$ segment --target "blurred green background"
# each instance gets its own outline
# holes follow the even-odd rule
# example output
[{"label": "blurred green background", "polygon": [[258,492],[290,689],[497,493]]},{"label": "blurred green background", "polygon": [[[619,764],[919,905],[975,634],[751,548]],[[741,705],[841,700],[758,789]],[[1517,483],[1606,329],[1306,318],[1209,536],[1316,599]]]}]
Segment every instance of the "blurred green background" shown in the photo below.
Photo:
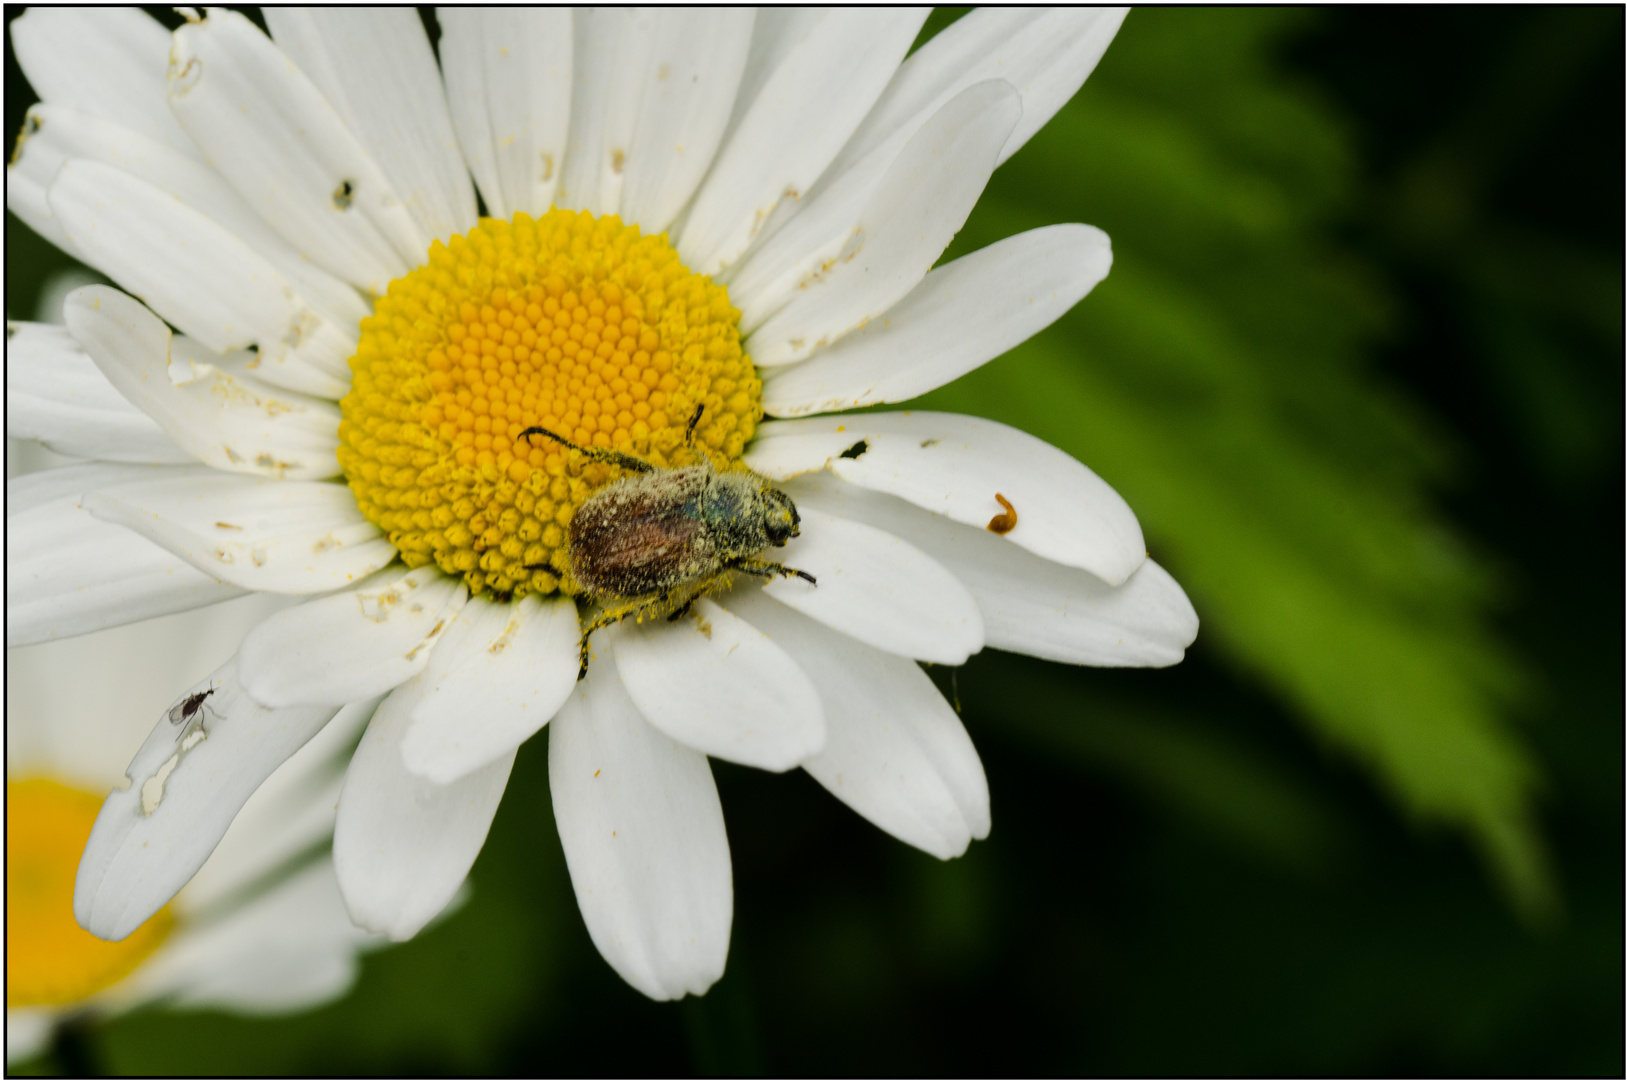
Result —
[{"label": "blurred green background", "polygon": [[[1152,551],[1189,591],[1204,626],[1184,665],[1164,672],[1072,669],[989,651],[937,678],[959,700],[990,777],[994,832],[959,861],[942,864],[877,832],[799,773],[780,778],[715,762],[733,850],[737,913],[727,976],[706,998],[656,1006],[622,984],[595,953],[576,910],[550,813],[544,734],[523,749],[463,910],[407,945],[369,958],[351,996],[312,1014],[271,1021],[150,1011],[66,1035],[41,1070],[251,1073],[1264,1073],[1621,1074],[1623,1070],[1622,306],[1623,12],[1621,8],[1134,11],[1096,72],[1071,104],[1000,171],[947,258],[1047,222],[1088,221],[1111,234],[1117,259],[1109,279],[1055,327],[922,404],[989,415],[1037,433],[1096,468],[1139,512]],[[6,311],[30,318],[45,279],[71,263],[13,219],[7,220]],[[15,133],[31,100],[7,40],[6,126]],[[923,37],[959,14],[936,13]]]}]

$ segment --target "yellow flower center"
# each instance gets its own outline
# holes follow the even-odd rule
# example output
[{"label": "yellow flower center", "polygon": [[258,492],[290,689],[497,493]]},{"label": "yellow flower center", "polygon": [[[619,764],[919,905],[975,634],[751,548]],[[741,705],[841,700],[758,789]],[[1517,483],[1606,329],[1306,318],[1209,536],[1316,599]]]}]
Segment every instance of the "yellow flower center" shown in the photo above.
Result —
[{"label": "yellow flower center", "polygon": [[173,928],[174,918],[165,907],[122,942],[105,942],[77,926],[71,907],[78,862],[103,799],[46,779],[30,779],[6,784],[6,1007],[70,1005],[81,1001],[127,976],[159,946]]},{"label": "yellow flower center", "polygon": [[538,220],[518,213],[510,223],[485,218],[471,232],[430,248],[427,264],[392,282],[361,329],[351,392],[343,399],[338,458],[364,515],[381,528],[412,568],[434,562],[445,572],[463,577],[475,595],[486,589],[500,597],[580,591],[568,570],[566,530],[579,506],[620,471],[590,462],[545,436],[518,437],[527,427],[543,427],[579,445],[614,448],[667,468],[693,463],[683,431],[696,406],[705,404],[697,441],[722,465],[739,459],[761,416],[761,384],[739,341],[738,316],[723,287],[685,268],[664,235],[648,236],[616,219],[554,208]]}]

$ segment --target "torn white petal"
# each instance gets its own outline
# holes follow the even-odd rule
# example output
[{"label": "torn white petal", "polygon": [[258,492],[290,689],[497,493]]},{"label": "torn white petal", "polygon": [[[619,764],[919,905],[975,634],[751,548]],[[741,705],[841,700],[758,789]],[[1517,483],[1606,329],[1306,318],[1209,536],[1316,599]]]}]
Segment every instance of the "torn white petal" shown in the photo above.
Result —
[{"label": "torn white petal", "polygon": [[233,906],[242,890],[330,842],[346,764],[382,696],[346,704],[327,724],[261,785],[240,811],[217,848],[173,903],[176,914],[187,919],[206,919]]},{"label": "torn white petal", "polygon": [[108,794],[80,861],[74,896],[74,915],[81,926],[105,940],[122,940],[171,899],[207,859],[247,799],[271,773],[333,717],[337,705],[273,710],[260,705],[236,684],[234,660],[178,698],[177,706],[195,694],[207,694],[191,718],[172,724],[168,713],[162,716],[128,769],[129,788]]}]

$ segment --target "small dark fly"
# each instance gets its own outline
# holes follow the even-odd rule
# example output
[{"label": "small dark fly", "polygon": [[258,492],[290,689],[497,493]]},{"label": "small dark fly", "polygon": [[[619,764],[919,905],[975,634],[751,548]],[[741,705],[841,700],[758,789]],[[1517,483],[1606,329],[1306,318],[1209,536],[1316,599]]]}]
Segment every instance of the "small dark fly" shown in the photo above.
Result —
[{"label": "small dark fly", "polygon": [[[638,621],[665,614],[671,622],[683,616],[696,599],[727,584],[733,571],[770,578],[795,576],[816,585],[812,574],[758,558],[767,547],[782,547],[799,533],[799,516],[792,499],[749,470],[719,472],[703,454],[701,463],[680,468],[661,468],[628,454],[596,447],[581,447],[542,427],[529,427],[519,437],[542,435],[597,462],[620,466],[632,474],[600,490],[580,506],[569,528],[568,569],[588,594],[609,606],[586,625],[581,634],[579,679],[587,674],[590,636],[596,630],[631,617]],[[704,406],[699,406],[686,428],[686,444],[691,446]]]},{"label": "small dark fly", "polygon": [[217,691],[214,687],[207,690],[192,693],[170,708],[167,714],[169,722],[180,727],[181,731],[177,738],[184,736],[192,720],[207,710],[210,714],[218,716],[213,709],[205,704],[206,700]]}]

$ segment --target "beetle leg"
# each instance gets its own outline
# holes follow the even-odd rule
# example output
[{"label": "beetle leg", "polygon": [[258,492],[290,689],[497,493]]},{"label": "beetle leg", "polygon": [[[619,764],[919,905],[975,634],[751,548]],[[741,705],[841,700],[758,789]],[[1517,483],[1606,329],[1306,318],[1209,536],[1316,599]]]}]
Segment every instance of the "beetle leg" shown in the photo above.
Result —
[{"label": "beetle leg", "polygon": [[538,426],[534,426],[523,430],[517,438],[529,439],[532,434],[540,434],[548,437],[596,462],[615,465],[637,472],[656,472],[655,466],[630,455],[614,450],[596,447],[583,447],[569,441],[549,430]]},{"label": "beetle leg", "polygon": [[662,593],[652,599],[636,601],[603,611],[592,620],[581,632],[579,647],[580,663],[578,681],[586,676],[590,658],[590,636],[597,630],[621,622],[630,617],[639,616],[641,621],[643,615],[654,611],[669,601],[670,593]]},{"label": "beetle leg", "polygon": [[767,578],[784,577],[798,577],[817,586],[816,578],[810,573],[779,564],[742,559],[727,564],[728,568]]}]

